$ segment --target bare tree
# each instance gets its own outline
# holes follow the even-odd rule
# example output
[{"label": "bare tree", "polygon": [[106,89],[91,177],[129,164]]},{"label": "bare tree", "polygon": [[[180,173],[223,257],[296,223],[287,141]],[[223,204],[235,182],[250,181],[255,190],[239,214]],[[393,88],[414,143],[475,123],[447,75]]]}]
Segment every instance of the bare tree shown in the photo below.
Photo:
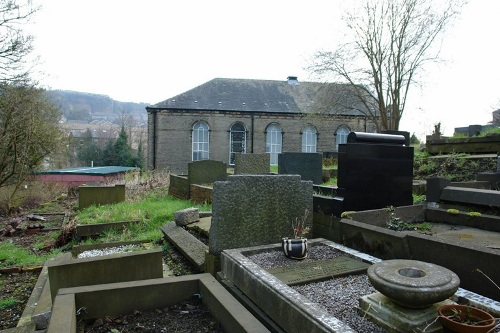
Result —
[{"label": "bare tree", "polygon": [[26,68],[27,62],[27,56],[32,52],[33,48],[32,44],[33,36],[24,33],[22,29],[22,25],[28,22],[33,15],[39,8],[34,6],[31,0],[0,0],[0,81],[4,82],[12,82],[27,79],[29,72],[32,68]]},{"label": "bare tree", "polygon": [[378,131],[390,129],[398,130],[405,107],[409,90],[412,84],[418,83],[418,77],[425,64],[438,60],[439,50],[436,44],[446,28],[459,13],[464,4],[462,0],[367,0],[362,2],[361,8],[356,8],[346,14],[343,18],[352,39],[341,45],[334,51],[317,51],[308,70],[328,80],[332,79],[350,86],[346,93],[359,100],[365,107],[358,109],[375,123]]},{"label": "bare tree", "polygon": [[60,112],[47,98],[43,90],[23,84],[18,86],[2,84],[0,88],[0,187],[11,185],[11,199],[27,177],[40,168],[49,154],[53,152],[59,144],[63,143],[62,136],[58,123]]}]

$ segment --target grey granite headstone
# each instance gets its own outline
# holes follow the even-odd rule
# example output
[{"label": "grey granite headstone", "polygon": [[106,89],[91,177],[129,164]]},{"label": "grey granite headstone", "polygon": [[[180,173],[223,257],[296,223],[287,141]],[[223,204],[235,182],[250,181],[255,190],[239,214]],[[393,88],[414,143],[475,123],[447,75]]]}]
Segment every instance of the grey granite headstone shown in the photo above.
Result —
[{"label": "grey granite headstone", "polygon": [[235,174],[269,174],[270,170],[270,154],[266,153],[258,154],[249,154],[235,153]]},{"label": "grey granite headstone", "polygon": [[278,155],[278,174],[297,174],[301,176],[302,180],[309,180],[318,185],[322,184],[322,155],[317,153],[282,153]]},{"label": "grey granite headstone", "polygon": [[268,269],[267,271],[272,274],[283,282],[288,285],[296,285],[321,281],[336,277],[366,272],[367,269],[370,265],[359,260],[345,256],[335,258],[315,261],[284,267]]},{"label": "grey granite headstone", "polygon": [[209,247],[209,252],[214,255],[219,255],[222,250],[229,249],[254,246],[281,242],[282,237],[293,237],[292,220],[304,216],[306,209],[308,213],[306,225],[312,228],[313,186],[312,181],[302,181],[298,175],[233,175],[228,177],[228,181],[215,182],[213,187],[212,220],[209,235],[210,240]]},{"label": "grey granite headstone", "polygon": [[188,178],[189,184],[210,184],[216,181],[221,181],[227,179],[227,164],[223,162],[219,161],[209,160],[198,161],[192,162],[188,164]]}]

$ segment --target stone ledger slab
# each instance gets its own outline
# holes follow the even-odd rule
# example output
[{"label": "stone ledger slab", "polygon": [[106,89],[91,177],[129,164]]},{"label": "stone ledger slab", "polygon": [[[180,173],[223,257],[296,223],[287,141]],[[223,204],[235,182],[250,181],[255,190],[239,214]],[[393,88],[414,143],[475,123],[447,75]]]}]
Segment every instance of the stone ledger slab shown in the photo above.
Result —
[{"label": "stone ledger slab", "polygon": [[370,265],[357,259],[345,256],[335,258],[315,261],[316,262],[303,263],[286,267],[273,268],[268,270],[267,271],[283,282],[288,285],[296,285],[315,282],[329,279],[335,277],[365,272]]}]

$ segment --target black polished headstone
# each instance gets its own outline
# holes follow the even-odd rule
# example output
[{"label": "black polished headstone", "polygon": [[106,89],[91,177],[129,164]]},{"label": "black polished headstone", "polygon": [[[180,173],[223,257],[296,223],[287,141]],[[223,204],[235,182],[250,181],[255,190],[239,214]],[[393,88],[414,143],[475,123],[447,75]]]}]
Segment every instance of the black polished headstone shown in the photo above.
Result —
[{"label": "black polished headstone", "polygon": [[383,208],[390,206],[404,206],[413,204],[412,192],[413,174],[413,148],[405,145],[405,137],[401,135],[351,132],[348,137],[347,144],[339,144],[338,172],[337,185],[337,201],[335,215],[339,216],[344,211],[358,211]]}]

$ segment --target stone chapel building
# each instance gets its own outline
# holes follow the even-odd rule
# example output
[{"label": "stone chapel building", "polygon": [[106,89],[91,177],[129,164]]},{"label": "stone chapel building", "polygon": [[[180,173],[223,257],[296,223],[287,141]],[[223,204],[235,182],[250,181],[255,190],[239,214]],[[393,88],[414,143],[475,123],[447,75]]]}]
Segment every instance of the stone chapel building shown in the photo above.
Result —
[{"label": "stone chapel building", "polygon": [[148,141],[147,166],[151,169],[169,168],[171,172],[180,174],[187,173],[188,162],[205,159],[221,161],[233,166],[235,153],[269,153],[271,164],[276,166],[280,152],[298,152],[329,153],[336,152],[339,143],[345,143],[349,131],[375,132],[375,125],[361,112],[363,105],[355,99],[348,97],[345,93],[347,85],[311,82],[299,82],[297,77],[290,77],[285,81],[216,78],[188,91],[146,108],[148,115]]}]

